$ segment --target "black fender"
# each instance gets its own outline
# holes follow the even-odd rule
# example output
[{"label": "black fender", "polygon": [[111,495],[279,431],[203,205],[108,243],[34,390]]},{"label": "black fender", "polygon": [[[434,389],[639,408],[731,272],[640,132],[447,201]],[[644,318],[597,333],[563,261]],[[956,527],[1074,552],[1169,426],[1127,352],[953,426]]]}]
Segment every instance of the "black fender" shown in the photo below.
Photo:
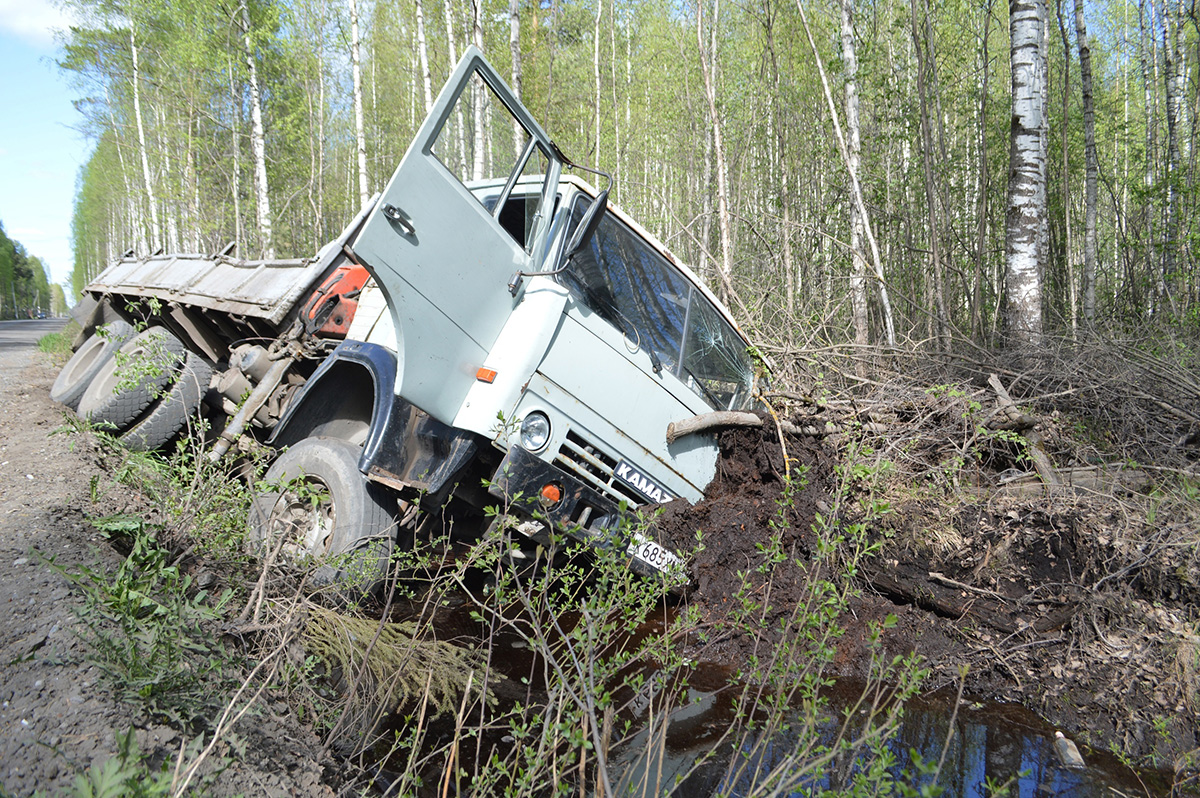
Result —
[{"label": "black fender", "polygon": [[381,345],[345,340],[326,358],[293,399],[268,441],[273,447],[291,446],[307,437],[320,436],[358,438],[366,427],[359,469],[371,479],[400,492],[404,498],[424,497],[440,503],[456,478],[473,462],[481,446],[476,434],[441,423],[394,393],[397,369],[395,353]]},{"label": "black fender", "polygon": [[372,438],[378,438],[393,408],[395,397],[392,391],[396,376],[395,354],[383,346],[357,341],[343,341],[324,360],[291,400],[268,440],[269,444],[276,447],[292,446],[305,438],[319,436],[361,440],[365,429],[364,455],[370,450]]}]

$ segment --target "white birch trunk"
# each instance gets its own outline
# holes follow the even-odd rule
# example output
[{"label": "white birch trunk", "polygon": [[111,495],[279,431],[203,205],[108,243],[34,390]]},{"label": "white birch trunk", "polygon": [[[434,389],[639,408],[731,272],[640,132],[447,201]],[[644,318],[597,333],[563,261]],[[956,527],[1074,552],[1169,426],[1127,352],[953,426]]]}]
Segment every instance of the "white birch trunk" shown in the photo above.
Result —
[{"label": "white birch trunk", "polygon": [[[520,6],[519,0],[510,0],[509,8],[511,68],[511,87],[516,98],[520,101],[522,90],[522,67],[520,37],[520,18],[519,14]],[[524,144],[524,134],[519,124],[514,119],[513,126],[513,142],[514,154],[519,157]]]},{"label": "white birch trunk", "polygon": [[415,0],[417,42],[422,81],[425,113],[428,114],[432,107],[432,86],[424,24],[423,0]]},{"label": "white birch trunk", "polygon": [[1165,297],[1173,312],[1178,312],[1175,294],[1177,287],[1176,265],[1179,222],[1179,174],[1181,167],[1180,137],[1184,124],[1184,97],[1186,89],[1186,55],[1183,28],[1184,10],[1182,0],[1177,0],[1174,14],[1168,0],[1164,1],[1162,11],[1162,20],[1167,132],[1167,158],[1165,166],[1166,202],[1162,252],[1162,281],[1165,288]]},{"label": "white birch trunk", "polygon": [[1042,332],[1040,268],[1043,260],[1041,222],[1046,213],[1045,191],[1047,170],[1043,138],[1047,125],[1045,101],[1047,74],[1043,43],[1047,15],[1045,0],[1010,0],[1010,13],[1012,105],[1009,179],[1006,224],[1006,290],[1005,317],[1007,332],[1016,342],[1039,343]]},{"label": "white birch trunk", "polygon": [[150,229],[147,244],[148,250],[153,251],[159,243],[161,234],[159,223],[157,197],[155,191],[148,159],[148,150],[141,106],[139,52],[132,23],[129,31],[133,74],[132,83],[135,118],[146,199],[150,220]]},{"label": "white birch trunk", "polygon": [[1074,0],[1074,9],[1080,72],[1085,139],[1085,214],[1082,312],[1085,324],[1091,325],[1095,322],[1096,300],[1098,172],[1099,168],[1095,137],[1095,120],[1092,67],[1083,4],[1083,0]]},{"label": "white birch trunk", "polygon": [[[239,113],[240,105],[237,100],[235,87],[232,57],[228,61],[228,67],[230,78],[230,96],[231,106],[230,110],[231,124],[230,128],[232,157],[231,182],[231,191],[233,203],[234,233],[234,241],[240,250],[243,240],[243,233],[240,202],[240,162]],[[221,242],[216,245],[221,247]]]},{"label": "white birch trunk", "polygon": [[265,134],[262,115],[261,98],[254,48],[251,38],[250,18],[246,6],[242,4],[241,11],[244,33],[243,37],[251,98],[252,150],[254,161],[254,169],[256,200],[256,219],[260,240],[261,257],[269,259],[275,256],[265,153]]},{"label": "white birch trunk", "polygon": [[[860,165],[861,141],[857,84],[857,62],[853,28],[854,0],[842,0],[840,7],[842,57],[844,73],[844,111],[846,119],[847,170],[857,174]],[[852,267],[850,280],[852,317],[856,345],[865,346],[869,343],[869,330],[867,292],[867,261],[863,254],[864,232],[864,220],[857,203],[852,203],[850,209],[850,248],[852,260]]]},{"label": "white birch trunk", "polygon": [[360,47],[357,0],[348,0],[351,28],[351,54],[353,93],[359,197],[359,207],[364,206],[369,197],[363,105],[361,68],[360,61]]},{"label": "white birch trunk", "polygon": [[603,0],[596,0],[596,11],[593,29],[593,63],[594,95],[594,157],[597,162],[601,159],[601,89],[599,56],[600,48],[600,25],[604,4]]},{"label": "white birch trunk", "polygon": [[718,229],[720,238],[721,258],[719,266],[719,275],[724,299],[731,300],[734,294],[732,283],[732,240],[728,192],[728,170],[720,116],[716,107],[715,86],[717,67],[716,31],[719,20],[720,0],[714,0],[711,37],[712,52],[708,54],[703,35],[703,16],[701,8],[697,7],[697,33],[706,100],[713,137],[713,152],[716,164]]},{"label": "white birch trunk", "polygon": [[[802,0],[796,0],[802,23],[810,49],[813,54],[834,133],[836,143],[851,184],[852,198],[863,220],[863,230],[869,246],[877,284],[885,329],[886,343],[890,347],[895,345],[894,325],[891,307],[878,247],[866,208],[856,170],[849,168],[850,161],[847,146],[824,66],[808,23]],[[826,279],[831,279],[827,272]]]},{"label": "white birch trunk", "polygon": [[[473,86],[474,113],[473,118],[473,162],[472,171],[473,179],[478,180],[484,176],[485,168],[485,146],[484,125],[485,103],[484,90],[482,86]],[[482,0],[472,0],[473,28],[473,38],[475,44],[481,51],[483,47],[482,24]]]}]

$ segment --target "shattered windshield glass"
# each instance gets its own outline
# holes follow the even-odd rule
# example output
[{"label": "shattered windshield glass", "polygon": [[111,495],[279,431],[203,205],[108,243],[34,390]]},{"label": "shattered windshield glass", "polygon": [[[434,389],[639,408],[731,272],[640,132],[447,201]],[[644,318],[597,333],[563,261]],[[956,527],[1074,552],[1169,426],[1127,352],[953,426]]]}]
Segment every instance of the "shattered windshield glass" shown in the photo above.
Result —
[{"label": "shattered windshield glass", "polygon": [[[747,409],[752,406],[753,369],[743,340],[699,289],[641,238],[611,214],[606,214],[588,248],[576,255],[561,279],[573,293],[650,355],[657,371],[666,369],[684,382],[715,410]],[[588,204],[588,197],[579,197],[572,208],[572,229],[579,221]]]}]

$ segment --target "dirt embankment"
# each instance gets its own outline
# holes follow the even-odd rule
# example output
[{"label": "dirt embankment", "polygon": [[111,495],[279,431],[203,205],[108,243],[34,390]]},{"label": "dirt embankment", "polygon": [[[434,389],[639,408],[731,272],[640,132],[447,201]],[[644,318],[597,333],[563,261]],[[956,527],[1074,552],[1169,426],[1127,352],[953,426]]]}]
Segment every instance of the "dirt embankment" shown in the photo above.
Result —
[{"label": "dirt embankment", "polygon": [[[1184,483],[1157,487],[1116,478],[1046,490],[1015,471],[1030,470],[1016,455],[1021,443],[1008,434],[974,440],[971,427],[945,432],[974,410],[936,396],[907,397],[894,416],[909,427],[902,437],[865,421],[828,438],[778,433],[774,425],[722,432],[720,469],[703,502],[667,507],[656,532],[681,551],[696,548],[695,532],[703,529],[702,548],[690,559],[691,601],[698,608],[702,631],[716,629],[743,593],[772,607],[757,617],[760,628],[774,629],[813,596],[814,562],[828,570],[854,565],[856,592],[838,622],[845,630],[830,668],[839,675],[860,676],[869,658],[870,626],[893,614],[897,620],[881,639],[885,656],[917,652],[930,667],[929,687],[953,685],[967,665],[966,693],[1021,702],[1092,746],[1107,747],[1168,767],[1197,746],[1200,681],[1200,569],[1196,552],[1199,505]],[[97,562],[114,569],[119,558],[86,519],[121,511],[152,516],[137,492],[110,488],[93,504],[100,453],[84,436],[49,435],[64,422],[60,409],[46,397],[55,372],[30,352],[0,352],[0,595],[9,618],[0,630],[4,673],[0,703],[0,791],[18,795],[67,788],[78,774],[117,755],[120,734],[132,728],[139,748],[157,762],[177,754],[183,739],[175,729],[149,720],[107,694],[76,633],[82,597],[46,560],[68,567]],[[266,701],[235,730],[247,754],[231,757],[212,794],[331,794],[341,783],[315,736],[281,706]],[[736,668],[746,663],[762,635],[726,628],[718,635],[696,635],[697,657]],[[1047,449],[1063,463],[1072,449],[1065,424],[1043,424]],[[854,548],[878,543],[878,555],[857,562]],[[831,555],[822,546],[822,535],[843,535]],[[860,521],[866,531],[858,543],[844,531]],[[809,419],[792,416],[793,424],[812,427]],[[788,471],[799,488],[785,491]]]},{"label": "dirt embankment", "polygon": [[[865,677],[870,626],[894,614],[897,624],[883,633],[882,646],[887,658],[916,651],[930,668],[928,687],[956,686],[962,666],[967,666],[966,693],[1024,704],[1094,747],[1111,748],[1158,767],[1195,769],[1183,758],[1199,744],[1200,573],[1195,557],[1197,506],[1169,506],[1167,500],[1122,490],[1117,479],[1105,490],[1060,486],[1052,491],[1006,488],[999,484],[1013,460],[996,457],[968,466],[954,462],[956,486],[944,484],[947,464],[935,458],[922,478],[883,471],[870,498],[886,501],[883,514],[869,520],[864,542],[881,545],[879,554],[860,563],[853,582],[861,591],[850,599],[832,670],[839,675]],[[832,518],[840,528],[861,519],[868,479],[850,479],[834,463],[847,462],[852,444],[861,462],[880,462],[882,458],[864,458],[862,444],[883,452],[889,441],[862,431],[825,442],[810,436],[783,436],[793,472],[802,474],[801,487],[789,498],[784,492],[784,460],[777,428],[768,419],[763,428],[723,431],[718,477],[697,505],[667,505],[658,528],[664,539],[687,549],[699,528],[704,548],[690,561],[691,603],[698,605],[703,628],[711,628],[733,611],[739,591],[772,605],[761,626],[768,629],[808,597],[817,541],[813,526]],[[736,668],[744,664],[763,635],[746,630],[697,642],[697,656]],[[771,570],[764,568],[774,538],[788,558]],[[1153,513],[1184,511],[1167,522]]]},{"label": "dirt embankment", "polygon": [[[170,726],[152,720],[110,695],[79,634],[82,630],[76,611],[85,607],[84,596],[48,563],[72,570],[83,564],[112,572],[122,559],[87,519],[122,511],[149,518],[151,510],[136,492],[112,487],[101,478],[100,452],[85,435],[52,435],[64,423],[63,410],[47,397],[56,372],[35,349],[0,347],[0,496],[0,607],[6,613],[0,636],[0,795],[59,794],[70,789],[78,774],[98,774],[106,761],[118,762],[119,739],[131,730],[139,751],[152,766],[178,754],[185,738]],[[246,747],[244,755],[226,757],[227,747],[214,752],[201,776],[228,767],[206,790],[213,795],[333,795],[336,779],[313,732],[297,723],[284,707],[264,700],[235,730],[235,742]]]}]

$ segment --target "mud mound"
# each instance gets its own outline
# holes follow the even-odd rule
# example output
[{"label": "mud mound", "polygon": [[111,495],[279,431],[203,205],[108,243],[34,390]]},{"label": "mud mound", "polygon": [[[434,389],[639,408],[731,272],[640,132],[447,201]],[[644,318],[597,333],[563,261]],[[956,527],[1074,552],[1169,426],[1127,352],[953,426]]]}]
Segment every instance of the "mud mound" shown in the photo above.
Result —
[{"label": "mud mound", "polygon": [[[695,551],[700,534],[700,549],[688,558],[690,583],[689,601],[700,609],[702,622],[709,625],[725,617],[733,608],[734,597],[744,590],[761,599],[769,585],[772,610],[763,622],[769,622],[804,603],[805,571],[796,563],[807,561],[816,542],[812,528],[818,513],[828,512],[827,498],[833,474],[834,458],[821,442],[808,437],[784,436],[793,487],[789,492],[783,451],[775,424],[768,418],[762,428],[743,428],[721,432],[718,471],[703,500],[693,505],[680,501],[666,505],[656,527],[660,540],[680,552]],[[742,658],[744,642],[736,635],[705,651],[707,659],[737,665]],[[765,569],[774,539],[787,560],[771,570]]]}]

